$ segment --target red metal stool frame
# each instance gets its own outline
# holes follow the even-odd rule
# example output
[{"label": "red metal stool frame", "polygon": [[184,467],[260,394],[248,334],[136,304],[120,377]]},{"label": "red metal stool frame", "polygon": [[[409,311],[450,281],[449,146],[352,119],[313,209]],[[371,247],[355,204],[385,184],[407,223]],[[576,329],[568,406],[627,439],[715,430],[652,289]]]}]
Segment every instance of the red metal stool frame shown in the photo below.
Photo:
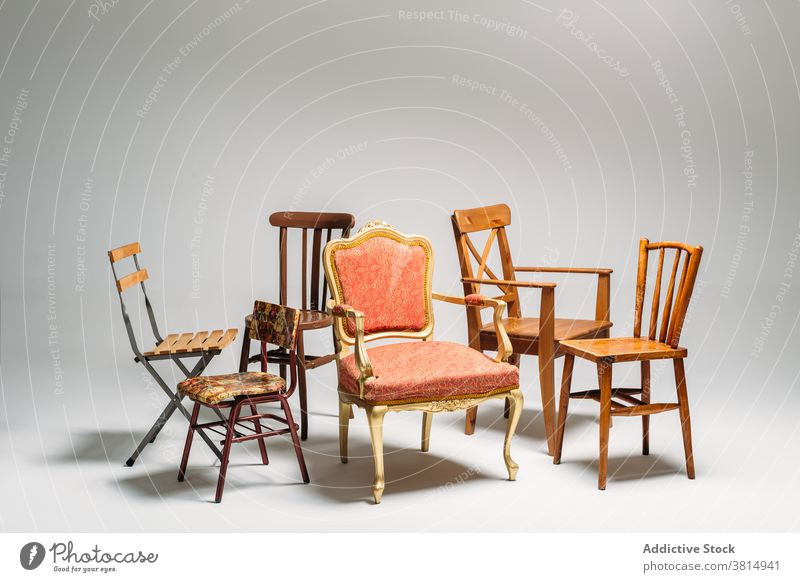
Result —
[{"label": "red metal stool frame", "polygon": [[[261,372],[243,372],[220,376],[208,376],[188,379],[178,385],[178,391],[195,401],[177,480],[184,480],[194,432],[208,430],[224,437],[219,476],[215,498],[216,503],[221,502],[232,444],[258,439],[263,465],[269,464],[265,441],[267,437],[289,434],[293,443],[304,484],[310,481],[298,434],[298,426],[294,421],[288,400],[293,394],[298,383],[297,339],[299,326],[300,310],[262,302],[256,300],[250,325],[246,335],[251,340],[261,342]],[[280,376],[267,374],[267,343],[286,349],[291,378],[289,387]],[[227,419],[198,423],[199,412],[203,406],[218,411],[230,409]],[[259,413],[257,409],[258,404],[279,402],[285,417],[269,413]],[[261,420],[272,420],[287,426],[280,428],[272,428],[261,424]],[[241,416],[241,412],[244,407],[250,407],[250,415]],[[215,427],[224,427],[224,433]],[[252,428],[245,423],[252,423]]]}]

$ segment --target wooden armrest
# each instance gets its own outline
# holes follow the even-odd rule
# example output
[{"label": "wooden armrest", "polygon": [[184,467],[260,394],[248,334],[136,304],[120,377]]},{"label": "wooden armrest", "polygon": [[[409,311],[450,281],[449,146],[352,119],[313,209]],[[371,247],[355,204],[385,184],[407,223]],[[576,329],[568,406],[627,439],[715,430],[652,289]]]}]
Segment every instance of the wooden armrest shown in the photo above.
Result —
[{"label": "wooden armrest", "polygon": [[[363,398],[363,381],[374,376],[373,370],[367,353],[364,328],[364,313],[355,309],[351,306],[344,304],[335,304],[333,300],[329,300],[327,305],[330,313],[334,318],[339,318],[352,319],[355,327],[354,344],[354,356],[356,365],[360,372],[360,397]],[[338,329],[334,325],[334,332],[338,335]]]},{"label": "wooden armrest", "polygon": [[504,300],[487,297],[479,294],[471,294],[464,297],[450,296],[433,292],[432,295],[433,299],[455,304],[476,307],[480,309],[491,307],[495,310],[493,318],[498,347],[497,356],[494,360],[498,362],[507,362],[513,351],[511,344],[504,326],[502,318],[506,308],[506,303]]},{"label": "wooden armrest", "polygon": [[557,273],[582,274],[609,275],[613,273],[613,269],[607,268],[587,268],[565,267],[532,267],[515,267],[514,272],[534,272]]},{"label": "wooden armrest", "polygon": [[547,289],[548,288],[555,288],[558,284],[551,282],[512,281],[506,280],[490,279],[468,278],[461,278],[462,282],[482,284],[489,284],[500,287],[512,287],[535,288]]},{"label": "wooden armrest", "polygon": [[454,304],[477,307],[479,308],[494,307],[499,300],[487,297],[480,294],[471,294],[464,297],[458,296],[450,296],[434,292],[433,291],[432,296],[433,299]]}]

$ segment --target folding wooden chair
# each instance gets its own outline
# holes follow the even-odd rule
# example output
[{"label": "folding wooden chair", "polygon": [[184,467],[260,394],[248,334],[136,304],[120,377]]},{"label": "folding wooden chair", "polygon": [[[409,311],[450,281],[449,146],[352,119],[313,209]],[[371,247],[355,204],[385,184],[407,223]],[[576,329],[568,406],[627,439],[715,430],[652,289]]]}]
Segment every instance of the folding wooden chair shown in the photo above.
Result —
[{"label": "folding wooden chair", "polygon": [[[234,341],[237,335],[237,329],[207,331],[192,333],[170,334],[164,339],[159,332],[152,306],[147,294],[144,282],[149,278],[147,270],[140,267],[138,256],[141,251],[140,243],[136,242],[109,251],[108,254],[118,293],[124,322],[129,340],[135,356],[134,361],[142,364],[169,398],[169,402],[125,464],[131,467],[148,443],[152,443],[174,412],[178,410],[190,421],[191,415],[181,403],[183,396],[174,391],[160,376],[150,362],[161,360],[170,360],[176,364],[188,379],[201,374],[213,358]],[[129,315],[123,297],[123,293],[138,283],[141,289],[148,317],[155,341],[155,347],[149,351],[141,352],[138,346]],[[135,269],[133,273],[120,277],[117,272],[117,262],[130,257],[133,258]],[[201,437],[217,456],[222,459],[221,453],[214,443],[203,431],[199,431]],[[182,360],[195,357],[200,358],[190,370]]]}]

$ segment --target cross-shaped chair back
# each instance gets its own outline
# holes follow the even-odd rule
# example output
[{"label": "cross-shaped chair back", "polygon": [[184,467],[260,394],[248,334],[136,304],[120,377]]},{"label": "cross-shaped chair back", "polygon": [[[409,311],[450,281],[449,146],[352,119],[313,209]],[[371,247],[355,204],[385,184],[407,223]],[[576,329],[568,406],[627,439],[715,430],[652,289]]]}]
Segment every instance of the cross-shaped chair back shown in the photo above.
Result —
[{"label": "cross-shaped chair back", "polygon": [[[505,227],[511,224],[511,211],[505,203],[473,209],[455,210],[451,218],[460,265],[462,278],[487,278],[510,281],[515,281],[515,272]],[[518,288],[511,286],[500,287],[504,294],[494,298],[506,301],[508,317],[522,317]],[[479,333],[483,325],[480,311],[468,308],[466,312],[470,345],[476,348]],[[495,245],[501,261],[502,276],[498,276],[488,264],[493,249]],[[470,235],[487,231],[488,235],[480,252]],[[481,285],[464,281],[464,296],[481,292]]]},{"label": "cross-shaped chair back", "polygon": [[[320,276],[321,251],[324,245],[332,239],[334,230],[338,230],[342,238],[348,237],[355,222],[355,217],[348,213],[312,212],[300,212],[281,211],[272,214],[269,218],[270,225],[280,228],[279,239],[280,272],[279,283],[279,304],[297,304],[288,300],[288,257],[289,229],[300,230],[301,244],[301,308],[319,311],[324,310],[328,292],[326,279]],[[309,250],[309,230],[311,235],[311,244]],[[323,244],[323,233],[326,239]]]},{"label": "cross-shaped chair back", "polygon": [[[647,337],[677,348],[696,279],[703,250],[701,246],[691,246],[676,242],[664,242],[650,243],[647,238],[642,238],[640,242],[634,324],[633,335],[638,338],[642,336],[642,324],[647,288],[648,260],[650,252],[658,252],[658,258],[649,313],[649,325]],[[670,262],[667,254],[673,256],[668,282],[664,277],[664,266]],[[662,289],[664,290],[663,306],[661,305]]]},{"label": "cross-shaped chair back", "polygon": [[[334,303],[348,305],[364,313],[365,341],[388,337],[426,339],[432,335],[434,325],[431,288],[433,254],[430,241],[426,237],[415,235],[404,235],[386,223],[375,221],[364,226],[354,237],[331,241],[325,248],[323,263]],[[336,317],[337,335],[348,346],[354,343],[355,328],[352,321]]]}]

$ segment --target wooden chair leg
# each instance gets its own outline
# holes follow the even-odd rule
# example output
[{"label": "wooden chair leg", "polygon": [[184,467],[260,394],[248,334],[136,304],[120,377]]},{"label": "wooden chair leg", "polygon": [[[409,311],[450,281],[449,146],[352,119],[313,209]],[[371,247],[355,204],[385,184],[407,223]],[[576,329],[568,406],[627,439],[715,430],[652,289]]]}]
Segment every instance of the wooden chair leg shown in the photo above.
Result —
[{"label": "wooden chair leg", "polygon": [[294,446],[296,455],[300,469],[302,478],[304,483],[309,483],[310,479],[304,459],[300,441],[288,401],[285,397],[280,397],[280,402],[287,420],[291,438]]},{"label": "wooden chair leg", "polygon": [[[641,362],[641,387],[642,391],[641,400],[646,404],[650,404],[651,392],[651,374],[650,361],[645,360]],[[642,455],[649,455],[649,437],[650,415],[642,415]]]},{"label": "wooden chair leg", "polygon": [[193,428],[196,426],[201,406],[199,402],[195,402],[193,409],[184,449],[177,480],[180,482],[184,481],[187,466],[195,429]]},{"label": "wooden chair leg", "polygon": [[298,380],[300,411],[300,437],[303,441],[307,440],[308,434],[308,426],[307,385],[305,365],[305,357],[304,350],[303,333],[299,332],[297,338]]},{"label": "wooden chair leg", "polygon": [[340,458],[342,463],[348,463],[348,434],[349,422],[352,411],[351,405],[339,400],[339,436]]},{"label": "wooden chair leg", "polygon": [[474,434],[476,426],[478,406],[467,409],[465,416],[465,434],[470,435]]},{"label": "wooden chair leg", "polygon": [[555,431],[556,419],[555,396],[555,379],[554,372],[555,368],[554,353],[554,345],[550,343],[548,345],[540,344],[538,357],[540,385],[548,453],[553,456],[555,447]]},{"label": "wooden chair leg", "polygon": [[235,427],[242,404],[238,403],[232,406],[228,422],[223,448],[223,454],[221,462],[219,475],[215,498],[215,503],[220,503],[222,498],[226,475],[232,444],[232,440],[235,433]]},{"label": "wooden chair leg", "polygon": [[570,354],[565,355],[558,412],[558,420],[556,429],[555,448],[553,459],[553,464],[560,465],[562,451],[566,419],[569,405],[572,376],[574,364],[574,356]]},{"label": "wooden chair leg", "polygon": [[[269,463],[266,447],[265,438],[260,438],[258,441],[262,462],[264,465],[268,465]],[[256,433],[262,433],[260,420],[257,418],[253,420]],[[250,404],[250,408],[251,412],[254,416],[258,415],[257,406],[254,404]]]},{"label": "wooden chair leg", "polygon": [[687,473],[689,479],[695,479],[695,473],[694,460],[692,446],[690,416],[683,358],[673,360],[675,377],[679,406],[679,410],[685,454]]},{"label": "wooden chair leg", "polygon": [[509,403],[510,413],[507,425],[504,443],[504,459],[509,475],[509,480],[514,481],[519,468],[518,463],[514,462],[510,454],[511,442],[515,433],[522,411],[524,402],[524,398],[521,390],[518,388],[511,391],[506,399]]},{"label": "wooden chair leg", "polygon": [[373,485],[373,496],[376,504],[380,503],[383,492],[385,488],[385,481],[383,451],[383,423],[384,417],[388,409],[386,406],[369,406],[366,410],[371,438],[374,459],[375,475]]},{"label": "wooden chair leg", "polygon": [[608,462],[609,434],[610,430],[611,410],[612,370],[612,366],[610,362],[601,361],[597,363],[598,377],[600,388],[600,418],[598,488],[605,491],[606,486]]},{"label": "wooden chair leg", "polygon": [[432,423],[433,413],[429,412],[423,412],[422,430],[421,439],[421,448],[422,452],[429,452],[430,436]]}]

